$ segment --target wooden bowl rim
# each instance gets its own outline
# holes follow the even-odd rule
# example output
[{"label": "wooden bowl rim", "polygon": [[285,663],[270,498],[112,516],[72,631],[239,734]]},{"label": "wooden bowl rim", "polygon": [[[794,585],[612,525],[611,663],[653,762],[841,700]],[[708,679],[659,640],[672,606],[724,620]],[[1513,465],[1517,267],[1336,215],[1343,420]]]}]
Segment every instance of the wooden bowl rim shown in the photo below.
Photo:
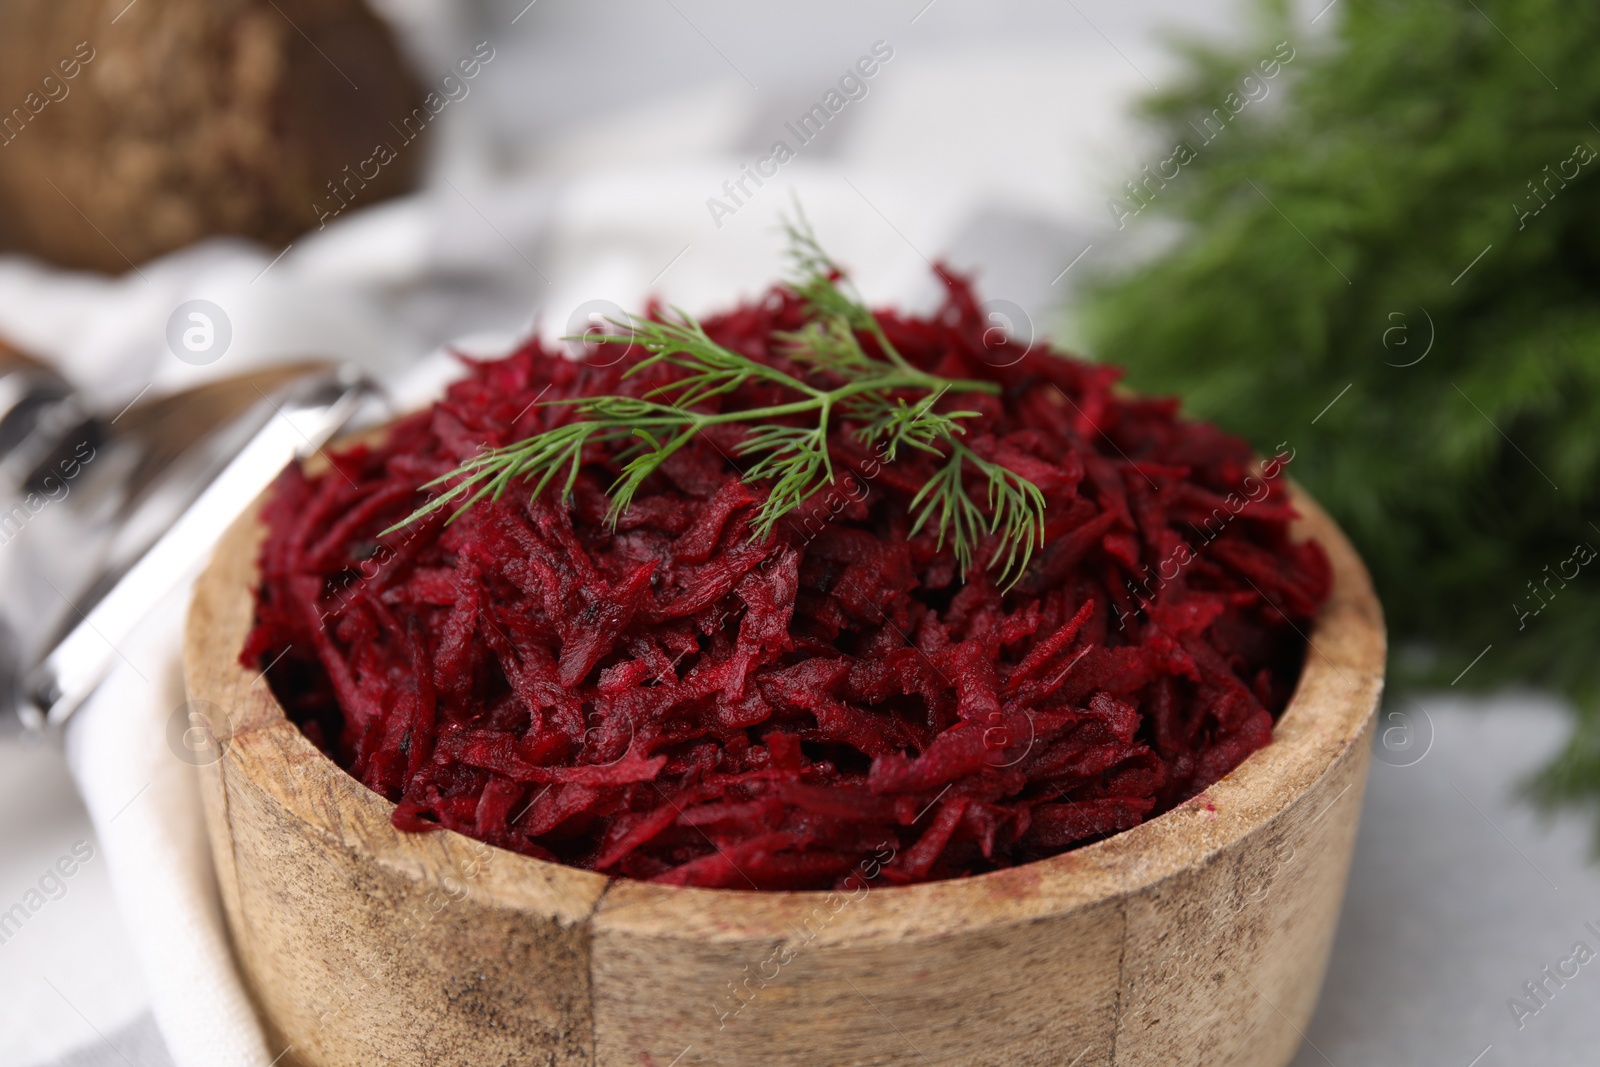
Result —
[{"label": "wooden bowl rim", "polygon": [[1276,724],[1273,740],[1200,795],[1132,829],[1054,857],[971,877],[905,886],[874,886],[854,896],[824,891],[764,891],[679,887],[619,879],[511,852],[444,829],[420,835],[400,832],[388,822],[394,806],[333,763],[293,725],[257,675],[238,664],[238,655],[253,620],[258,550],[266,528],[258,521],[259,499],[230,527],[197,585],[185,629],[185,665],[192,699],[209,699],[226,709],[233,731],[219,770],[231,788],[250,787],[326,838],[330,846],[367,853],[372,861],[484,903],[592,925],[596,932],[674,934],[688,941],[794,941],[800,916],[808,942],[866,944],[1014,924],[1116,901],[1217,856],[1249,836],[1274,832],[1274,823],[1367,740],[1382,686],[1386,649],[1381,610],[1363,563],[1336,524],[1303,490],[1291,483],[1294,504],[1301,514],[1294,536],[1317,538],[1333,563],[1333,591],[1312,626],[1305,665],[1290,702]]}]

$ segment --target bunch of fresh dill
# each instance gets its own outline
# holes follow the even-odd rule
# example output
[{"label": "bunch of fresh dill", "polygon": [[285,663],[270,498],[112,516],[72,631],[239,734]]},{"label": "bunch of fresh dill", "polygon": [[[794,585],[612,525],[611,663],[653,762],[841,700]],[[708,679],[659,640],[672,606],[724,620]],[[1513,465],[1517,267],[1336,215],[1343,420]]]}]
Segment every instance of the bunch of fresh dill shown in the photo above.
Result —
[{"label": "bunch of fresh dill", "polygon": [[[1098,356],[1130,366],[1134,387],[1182,394],[1192,410],[1267,446],[1287,441],[1295,450],[1294,474],[1350,532],[1374,572],[1395,639],[1397,681],[1481,688],[1522,681],[1556,689],[1575,703],[1579,723],[1567,750],[1534,783],[1542,800],[1600,800],[1600,573],[1580,565],[1600,539],[1600,31],[1600,8],[1587,0],[1343,0],[1314,32],[1295,28],[1283,3],[1262,4],[1262,41],[1235,53],[1190,46],[1187,84],[1147,101],[1148,117],[1193,156],[1138,214],[1181,223],[1178,242],[1158,259],[1102,283],[1086,304],[1085,331]],[[1271,106],[1247,109],[1209,142],[1196,135],[1259,58],[1289,39],[1298,55]]]}]

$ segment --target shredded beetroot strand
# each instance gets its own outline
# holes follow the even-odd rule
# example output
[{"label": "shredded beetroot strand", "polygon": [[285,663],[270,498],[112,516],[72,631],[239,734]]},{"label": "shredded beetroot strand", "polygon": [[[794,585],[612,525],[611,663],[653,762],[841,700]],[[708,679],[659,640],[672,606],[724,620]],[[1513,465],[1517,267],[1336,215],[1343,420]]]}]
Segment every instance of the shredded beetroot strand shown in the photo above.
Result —
[{"label": "shredded beetroot strand", "polygon": [[[941,270],[948,297],[932,317],[880,313],[886,336],[910,362],[945,377],[993,379],[1005,392],[943,398],[945,410],[976,410],[965,443],[1038,484],[1048,502],[1045,542],[1017,587],[1001,593],[980,549],[966,581],[931,529],[909,537],[908,503],[940,461],[915,450],[890,462],[839,427],[829,441],[839,478],[758,544],[748,532],[765,487],[743,484],[731,457],[744,430],[734,425],[700,435],[648,482],[613,531],[606,519],[613,452],[595,447],[567,504],[553,487],[532,501],[524,484],[446,524],[443,515],[379,536],[429,498],[416,488],[491,446],[506,445],[575,417],[569,407],[532,403],[610,393],[639,395],[681,373],[660,365],[623,379],[644,352],[604,347],[592,366],[531,341],[504,360],[476,363],[433,409],[399,421],[381,442],[336,452],[326,473],[286,469],[267,500],[256,625],[243,652],[308,737],[369,788],[396,803],[393,825],[413,832],[446,827],[498,846],[609,875],[683,885],[767,890],[842,887],[865,861],[893,854],[876,877],[891,885],[958,877],[1036,860],[1132,827],[1196,795],[1265,744],[1299,674],[1309,622],[1330,590],[1330,565],[1315,542],[1292,543],[1282,455],[1258,466],[1243,441],[1177,415],[1177,403],[1114,393],[1118,370],[1020,346],[990,330],[967,281]],[[780,288],[702,324],[717,342],[801,376],[774,333],[800,329],[808,313],[794,293]],[[783,395],[762,384],[711,402],[743,408]]]}]

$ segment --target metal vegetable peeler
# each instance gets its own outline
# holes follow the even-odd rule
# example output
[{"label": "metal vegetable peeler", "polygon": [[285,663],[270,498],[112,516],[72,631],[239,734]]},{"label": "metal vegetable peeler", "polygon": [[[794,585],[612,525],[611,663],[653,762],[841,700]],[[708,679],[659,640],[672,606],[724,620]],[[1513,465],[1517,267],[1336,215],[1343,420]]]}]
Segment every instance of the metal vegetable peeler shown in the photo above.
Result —
[{"label": "metal vegetable peeler", "polygon": [[170,592],[199,573],[224,530],[292,459],[316,451],[342,430],[382,417],[384,408],[376,386],[353,366],[314,361],[276,366],[133,404],[117,414],[91,410],[64,379],[44,365],[0,343],[0,708],[0,733],[55,733],[102,682],[119,656],[118,646]]}]

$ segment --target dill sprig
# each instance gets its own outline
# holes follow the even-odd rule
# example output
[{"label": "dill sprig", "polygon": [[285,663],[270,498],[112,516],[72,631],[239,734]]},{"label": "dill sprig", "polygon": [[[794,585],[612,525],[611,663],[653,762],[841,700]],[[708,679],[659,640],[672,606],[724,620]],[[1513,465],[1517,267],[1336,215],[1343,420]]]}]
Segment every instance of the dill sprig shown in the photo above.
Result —
[{"label": "dill sprig", "polygon": [[[515,482],[532,479],[535,498],[559,478],[563,500],[570,495],[586,457],[595,446],[620,445],[621,472],[609,492],[613,525],[651,475],[704,429],[733,423],[749,428],[733,453],[752,462],[742,479],[771,486],[752,523],[752,537],[767,538],[779,520],[835,480],[827,437],[844,422],[861,444],[878,447],[889,462],[904,448],[933,454],[945,461],[911,501],[915,533],[928,526],[937,530],[940,549],[948,541],[965,577],[981,539],[994,534],[996,544],[987,564],[1007,587],[1020,577],[1043,538],[1045,500],[1037,486],[1004,466],[982,459],[959,440],[976,411],[935,409],[947,393],[999,393],[993,381],[941,378],[905,361],[800,215],[786,226],[793,272],[789,285],[804,299],[810,318],[802,329],[778,336],[787,357],[813,373],[800,378],[717,344],[690,314],[674,307],[672,317],[614,322],[624,333],[587,336],[587,341],[638,346],[649,354],[625,373],[627,377],[662,363],[687,373],[638,397],[609,395],[546,402],[573,407],[576,419],[516,443],[485,451],[422,487],[446,489],[391,530],[453,505],[452,519],[485,498],[497,499]],[[788,402],[718,411],[700,410],[707,402],[757,381],[779,386],[796,397]],[[988,485],[983,504],[972,498],[965,485],[970,470]],[[871,338],[881,358],[863,347],[862,335]]]}]

